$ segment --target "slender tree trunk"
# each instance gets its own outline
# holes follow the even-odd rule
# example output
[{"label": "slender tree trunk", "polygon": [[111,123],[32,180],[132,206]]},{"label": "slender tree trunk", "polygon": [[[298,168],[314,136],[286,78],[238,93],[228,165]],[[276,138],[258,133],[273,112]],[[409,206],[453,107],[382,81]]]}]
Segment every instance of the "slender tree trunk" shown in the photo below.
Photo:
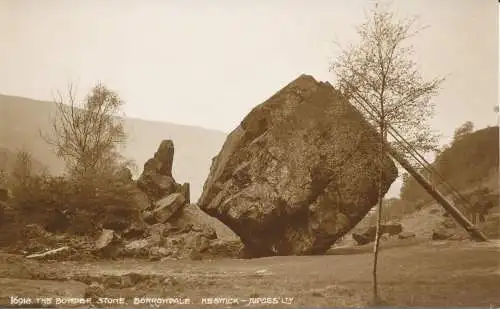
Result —
[{"label": "slender tree trunk", "polygon": [[382,215],[383,193],[384,167],[385,147],[384,147],[386,138],[385,133],[385,126],[382,120],[380,126],[380,150],[379,157],[380,155],[379,165],[378,194],[377,221],[376,222],[376,232],[374,245],[373,250],[374,255],[373,256],[372,284],[373,294],[373,303],[375,304],[379,303],[380,299],[378,288],[377,273],[378,259],[380,240],[382,232],[381,227]]}]

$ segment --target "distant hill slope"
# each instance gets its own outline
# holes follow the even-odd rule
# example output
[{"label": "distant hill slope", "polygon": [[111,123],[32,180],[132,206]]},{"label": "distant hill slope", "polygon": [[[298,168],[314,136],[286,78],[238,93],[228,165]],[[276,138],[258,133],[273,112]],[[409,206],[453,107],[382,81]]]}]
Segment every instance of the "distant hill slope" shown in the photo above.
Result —
[{"label": "distant hill slope", "polygon": [[[12,173],[17,161],[17,152],[12,151],[5,147],[0,146],[0,170],[10,175]],[[31,168],[34,173],[39,173],[43,172],[46,168],[46,166],[34,158],[31,158]]]},{"label": "distant hill slope", "polygon": [[[498,189],[499,183],[499,126],[481,129],[466,135],[455,141],[438,155],[432,164],[435,170],[450,184],[459,191],[467,191],[479,185],[491,187],[493,189]],[[412,204],[421,204],[426,203],[432,200],[429,194],[421,188],[419,184],[412,178],[407,178],[403,183],[401,190],[401,198],[405,203]]]},{"label": "distant hill slope", "polygon": [[[499,177],[499,127],[488,127],[468,134],[455,141],[438,155],[432,164],[437,171],[450,183],[467,198],[468,194],[478,188],[488,188],[495,194],[500,194]],[[400,221],[406,229],[414,232],[427,235],[444,220],[442,215],[444,211],[433,199],[413,178],[407,178],[402,188],[401,198],[388,198],[384,200],[382,215],[382,222]],[[371,225],[376,224],[376,213],[371,211],[351,232],[362,232]],[[489,212],[491,213],[486,219],[494,223],[500,220],[500,204]],[[490,238],[495,234],[489,231]],[[487,226],[483,228],[492,228]]]},{"label": "distant hill slope", "polygon": [[[134,160],[138,167],[138,172],[142,172],[142,167],[146,160],[152,157],[162,139],[169,139],[173,140],[175,148],[173,175],[177,182],[189,182],[191,186],[191,199],[195,202],[201,193],[203,184],[208,174],[212,158],[217,155],[226,137],[226,133],[202,128],[163,122],[156,122],[130,118],[125,118],[125,128],[129,135],[129,141],[122,153],[129,159]],[[46,131],[50,129],[50,118],[54,114],[56,106],[53,102],[40,101],[20,97],[0,95],[0,147],[6,148],[13,152],[20,149],[28,150],[36,160],[47,166],[52,173],[61,173],[64,169],[64,163],[56,157],[53,151],[39,135],[39,130]]]}]

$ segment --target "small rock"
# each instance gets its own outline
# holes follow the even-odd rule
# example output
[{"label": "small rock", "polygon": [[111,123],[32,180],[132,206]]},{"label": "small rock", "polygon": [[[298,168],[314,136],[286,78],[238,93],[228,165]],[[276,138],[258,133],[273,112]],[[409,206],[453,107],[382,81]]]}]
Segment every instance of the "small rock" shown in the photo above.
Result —
[{"label": "small rock", "polygon": [[104,295],[104,287],[103,285],[96,282],[92,282],[86,289],[84,295],[85,298],[94,298],[103,297]]},{"label": "small rock", "polygon": [[179,282],[173,277],[170,276],[168,277],[163,280],[163,284],[167,286],[175,286],[179,284]]},{"label": "small rock", "polygon": [[436,229],[435,231],[434,229],[432,236],[432,240],[447,240],[453,237],[454,235],[454,234],[444,229]]},{"label": "small rock", "polygon": [[146,231],[146,227],[142,225],[137,224],[133,224],[127,228],[123,233],[124,238],[128,239],[144,237]]},{"label": "small rock", "polygon": [[451,236],[448,240],[459,241],[461,241],[467,239],[467,238],[463,236],[458,234],[455,234]]},{"label": "small rock", "polygon": [[101,235],[96,242],[95,248],[99,251],[109,247],[116,238],[115,233],[113,230],[105,229],[104,228],[101,234]]},{"label": "small rock", "polygon": [[155,218],[154,213],[151,211],[150,211],[147,210],[142,213],[142,218],[146,223],[150,224],[154,224],[156,219]]},{"label": "small rock", "polygon": [[415,238],[416,236],[416,234],[412,232],[400,232],[402,233],[398,234],[398,238],[400,239],[404,239]]},{"label": "small rock", "polygon": [[220,257],[239,258],[243,257],[244,253],[244,247],[243,243],[239,240],[227,240],[215,239],[210,241],[210,245],[204,253],[206,252],[209,256],[214,257]]}]

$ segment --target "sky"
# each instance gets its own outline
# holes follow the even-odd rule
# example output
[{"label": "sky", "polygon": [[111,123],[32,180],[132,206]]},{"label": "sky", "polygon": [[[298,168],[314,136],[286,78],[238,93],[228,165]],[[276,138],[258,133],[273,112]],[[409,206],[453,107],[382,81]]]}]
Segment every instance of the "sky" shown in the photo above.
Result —
[{"label": "sky", "polygon": [[[374,0],[239,0],[150,0],[146,1],[108,0],[65,1],[61,0],[0,0],[0,33],[2,40],[0,51],[0,93],[51,101],[53,91],[64,89],[69,81],[76,82],[80,92],[86,92],[99,81],[118,92],[126,102],[125,113],[130,117],[192,125],[228,132],[232,131],[252,108],[261,103],[302,73],[309,74],[322,81],[334,80],[328,68],[337,53],[334,41],[344,44],[357,41],[355,26],[363,21],[365,12],[374,4]],[[416,60],[424,77],[448,76],[436,100],[436,114],[430,125],[442,135],[442,144],[449,142],[456,127],[469,120],[478,128],[498,124],[494,108],[498,101],[498,1],[492,0],[393,0],[393,9],[400,17],[419,15],[419,24],[430,26],[413,40]]]}]

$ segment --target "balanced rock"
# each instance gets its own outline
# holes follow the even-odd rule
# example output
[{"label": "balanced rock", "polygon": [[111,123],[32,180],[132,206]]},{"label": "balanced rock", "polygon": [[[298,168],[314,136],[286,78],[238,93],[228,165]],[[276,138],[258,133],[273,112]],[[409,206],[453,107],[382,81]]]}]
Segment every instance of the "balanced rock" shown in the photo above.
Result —
[{"label": "balanced rock", "polygon": [[384,173],[382,187],[384,194],[397,177],[397,169],[388,155],[381,160],[377,144],[378,140],[376,131],[330,84],[318,82],[310,76],[302,75],[249,113],[235,130],[230,133],[220,152],[213,161],[198,204],[201,209],[220,220],[233,230],[244,242],[248,256],[322,254],[340,237],[346,233],[363,218],[377,201],[378,193],[378,162],[382,162]]}]

